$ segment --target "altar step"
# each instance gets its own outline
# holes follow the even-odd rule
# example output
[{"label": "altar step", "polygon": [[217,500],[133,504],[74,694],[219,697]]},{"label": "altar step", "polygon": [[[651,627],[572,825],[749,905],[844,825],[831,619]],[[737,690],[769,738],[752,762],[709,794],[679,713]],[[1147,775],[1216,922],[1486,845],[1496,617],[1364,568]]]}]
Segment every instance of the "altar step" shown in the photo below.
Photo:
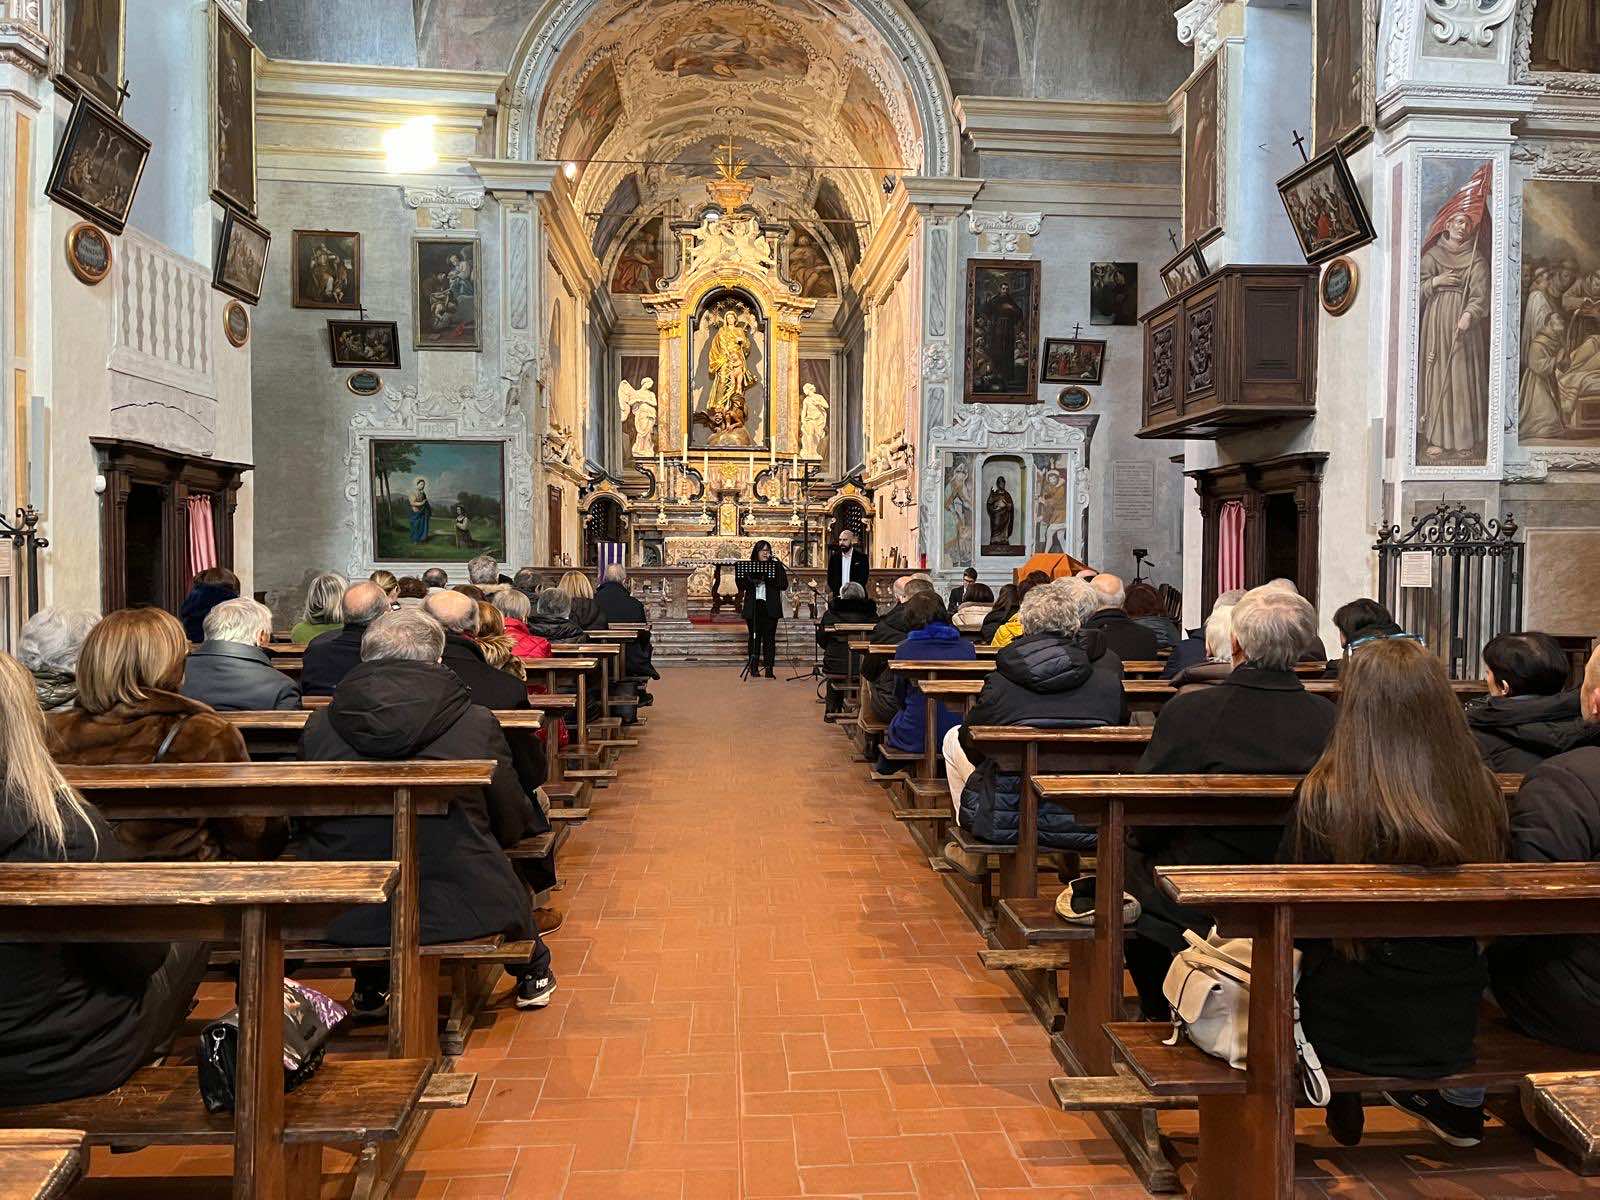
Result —
[{"label": "altar step", "polygon": [[[652,622],[652,641],[654,661],[659,665],[685,664],[738,666],[742,664],[746,653],[747,635],[744,623],[732,624],[700,625],[682,619],[658,618]],[[815,650],[815,625],[809,620],[784,619],[778,626],[776,642],[780,666],[798,658],[809,667]]]}]

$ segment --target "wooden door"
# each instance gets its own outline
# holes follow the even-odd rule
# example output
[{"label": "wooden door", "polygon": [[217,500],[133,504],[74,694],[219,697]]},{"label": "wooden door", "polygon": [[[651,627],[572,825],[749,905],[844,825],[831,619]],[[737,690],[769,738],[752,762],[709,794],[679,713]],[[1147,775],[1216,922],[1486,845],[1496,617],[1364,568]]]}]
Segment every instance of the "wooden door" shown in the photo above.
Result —
[{"label": "wooden door", "polygon": [[547,485],[547,509],[549,565],[561,565],[563,560],[563,539],[562,535],[564,504],[564,490],[558,485]]}]

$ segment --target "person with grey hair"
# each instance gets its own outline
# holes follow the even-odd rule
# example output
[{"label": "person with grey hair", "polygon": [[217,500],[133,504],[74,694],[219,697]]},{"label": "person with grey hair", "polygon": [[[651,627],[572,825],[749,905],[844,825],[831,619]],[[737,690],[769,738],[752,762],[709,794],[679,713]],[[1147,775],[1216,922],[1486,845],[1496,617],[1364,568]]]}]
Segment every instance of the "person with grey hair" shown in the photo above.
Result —
[{"label": "person with grey hair", "polygon": [[348,586],[340,603],[345,622],[341,628],[318,636],[305,649],[300,687],[306,696],[331,696],[341,681],[362,659],[362,645],[365,634],[372,623],[396,606],[380,584],[365,579]]},{"label": "person with grey hair", "polygon": [[70,707],[77,701],[76,667],[80,650],[89,632],[100,620],[99,614],[87,610],[47,607],[38,611],[24,623],[19,633],[17,657],[33,676],[36,695],[43,710],[47,712]]},{"label": "person with grey hair", "polygon": [[297,644],[308,644],[322,634],[342,628],[344,618],[342,604],[344,594],[349,584],[343,575],[330,571],[316,574],[308,585],[301,620],[291,628],[290,641]]},{"label": "person with grey hair", "polygon": [[271,665],[271,659],[263,648],[271,638],[272,612],[256,600],[240,598],[221,602],[208,613],[203,622],[204,641],[189,652],[185,665],[181,694],[222,711],[292,710],[301,707],[301,687]]},{"label": "person with grey hair", "polygon": [[[627,585],[627,572],[624,563],[614,562],[606,565],[601,583],[595,590],[594,602],[609,625],[628,624],[648,624],[648,616],[643,603],[629,592]],[[653,702],[646,689],[646,680],[657,680],[661,677],[653,664],[653,649],[650,631],[646,629],[625,645],[624,675],[631,680],[640,705],[648,705]]]},{"label": "person with grey hair", "polygon": [[[474,702],[464,682],[439,660],[446,650],[447,631],[428,613],[407,609],[381,614],[363,636],[362,661],[343,679],[328,706],[310,715],[300,741],[299,758],[317,761],[492,760],[495,769],[486,789],[463,788],[453,796],[447,814],[418,819],[420,878],[420,940],[426,945],[495,936],[534,941],[531,958],[506,969],[518,979],[514,1001],[519,1008],[546,1007],[556,987],[548,950],[540,938],[528,891],[504,851],[543,825],[542,815],[517,778],[510,746],[493,712]],[[302,858],[313,861],[380,861],[392,855],[390,822],[371,817],[304,820]],[[337,946],[386,946],[390,919],[382,905],[347,910],[332,921],[323,937]],[[351,1009],[368,1017],[386,1012],[387,963],[357,966]]]},{"label": "person with grey hair", "polygon": [[825,715],[839,713],[843,710],[845,694],[842,688],[850,669],[849,641],[860,636],[860,631],[837,631],[839,625],[873,625],[878,619],[876,606],[867,596],[865,588],[858,582],[846,582],[818,621],[815,638],[822,651],[822,664],[825,681]]},{"label": "person with grey hair", "polygon": [[[958,823],[985,841],[1016,844],[1021,778],[994,770],[967,731],[972,727],[1022,725],[1052,728],[1091,727],[1126,723],[1121,660],[1106,647],[1104,636],[1084,628],[1085,617],[1098,610],[1098,598],[1088,583],[1078,579],[1059,579],[1030,589],[1019,610],[1023,632],[998,652],[994,667],[962,725],[947,734],[944,744],[947,775]],[[1094,832],[1073,822],[1069,813],[1045,804],[1039,810],[1040,842],[1055,849],[1081,851],[1094,846]]]},{"label": "person with grey hair", "polygon": [[[896,604],[878,620],[868,639],[874,645],[899,645],[907,636],[911,628],[906,603],[919,592],[932,593],[943,609],[943,604],[930,577],[925,574],[912,574],[897,578],[892,586]],[[901,703],[888,669],[888,658],[884,656],[868,656],[862,664],[860,674],[864,683],[870,687],[870,705],[874,715],[887,723],[900,711]]]},{"label": "person with grey hair", "polygon": [[542,589],[534,599],[533,612],[528,625],[529,633],[553,643],[576,643],[588,640],[586,632],[571,619],[571,597],[556,587]]},{"label": "person with grey hair", "polygon": [[[1205,627],[1201,627],[1188,630],[1184,639],[1173,649],[1161,674],[1162,679],[1171,680],[1187,668],[1206,662],[1211,656],[1207,643]],[[1245,595],[1244,589],[1233,589],[1220,594],[1213,603],[1212,614],[1222,608],[1231,608]]]},{"label": "person with grey hair", "polygon": [[1233,669],[1232,651],[1233,605],[1218,605],[1207,619],[1204,629],[1206,649],[1206,659],[1183,669],[1170,680],[1176,688],[1182,689],[1214,685],[1229,676]]},{"label": "person with grey hair", "polygon": [[[1316,614],[1307,600],[1279,589],[1255,589],[1231,608],[1231,674],[1215,686],[1193,689],[1173,697],[1162,708],[1138,769],[1141,774],[1304,774],[1318,761],[1332,732],[1337,709],[1328,699],[1308,693],[1294,668],[1307,635],[1315,630]],[[1274,862],[1283,828],[1265,826],[1144,831],[1131,840],[1127,863],[1127,888],[1143,906],[1136,937],[1128,941],[1127,960],[1148,1019],[1162,1019],[1170,1014],[1161,986],[1174,953],[1185,946],[1184,929],[1206,932],[1213,924],[1210,915],[1175,903],[1157,885],[1155,870],[1161,866],[1262,864]]]},{"label": "person with grey hair", "polygon": [[498,561],[491,556],[486,554],[472,558],[467,565],[469,582],[482,590],[487,598],[491,598],[499,592],[511,586],[511,582],[500,575]]},{"label": "person with grey hair", "polygon": [[1099,610],[1085,622],[1085,627],[1097,630],[1104,636],[1107,647],[1125,661],[1154,661],[1158,656],[1160,645],[1158,637],[1152,630],[1135,622],[1124,606],[1127,595],[1126,586],[1120,577],[1102,571],[1086,583],[1098,596]]}]

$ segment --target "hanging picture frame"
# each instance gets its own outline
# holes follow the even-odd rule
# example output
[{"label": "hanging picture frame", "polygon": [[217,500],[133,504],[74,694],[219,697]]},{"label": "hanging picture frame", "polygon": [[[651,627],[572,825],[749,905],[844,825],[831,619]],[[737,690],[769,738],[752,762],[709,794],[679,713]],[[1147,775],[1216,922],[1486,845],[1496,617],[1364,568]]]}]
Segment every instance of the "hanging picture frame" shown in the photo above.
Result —
[{"label": "hanging picture frame", "polygon": [[1107,341],[1099,339],[1063,338],[1045,338],[1042,358],[1041,383],[1072,383],[1098,385],[1102,382]]},{"label": "hanging picture frame", "polygon": [[226,208],[214,266],[213,286],[219,290],[252,304],[259,303],[270,245],[271,235],[264,227],[231,208]]},{"label": "hanging picture frame", "polygon": [[1364,201],[1342,151],[1335,145],[1277,181],[1278,190],[1301,250],[1308,264],[1318,264],[1375,240],[1376,233]]},{"label": "hanging picture frame", "polygon": [[114,113],[120,113],[123,97],[125,50],[125,0],[57,0],[54,10],[51,55],[52,79],[58,91],[70,98],[86,92]]},{"label": "hanging picture frame", "polygon": [[479,273],[479,241],[469,237],[417,237],[412,244],[414,349],[477,351],[481,343],[478,285]]},{"label": "hanging picture frame", "polygon": [[1349,310],[1356,298],[1359,284],[1359,272],[1357,266],[1350,258],[1342,256],[1329,261],[1324,268],[1319,281],[1319,298],[1324,309],[1329,315],[1338,316]]},{"label": "hanging picture frame", "polygon": [[1000,259],[992,260],[968,260],[966,312],[964,400],[968,402],[1013,403],[1038,403],[1033,378],[1038,356],[1040,265],[1038,261]]},{"label": "hanging picture frame", "polygon": [[361,310],[361,236],[358,232],[295,229],[291,234],[291,304],[294,308]]},{"label": "hanging picture frame", "polygon": [[242,348],[249,340],[251,324],[248,308],[237,300],[229,300],[223,311],[223,326],[225,335],[229,343],[236,348]]},{"label": "hanging picture frame", "polygon": [[1159,269],[1162,282],[1169,298],[1193,286],[1209,275],[1210,271],[1199,243],[1189,243]]},{"label": "hanging picture frame", "polygon": [[151,148],[151,143],[96,100],[80,92],[69,117],[45,191],[49,198],[101,226],[113,234],[123,233]]},{"label": "hanging picture frame", "polygon": [[327,322],[332,365],[336,368],[375,369],[397,369],[401,366],[397,321],[342,320],[331,319]]},{"label": "hanging picture frame", "polygon": [[212,143],[210,164],[212,197],[225,206],[232,207],[252,217],[256,215],[257,203],[254,86],[254,43],[217,0],[211,4],[210,86]]}]

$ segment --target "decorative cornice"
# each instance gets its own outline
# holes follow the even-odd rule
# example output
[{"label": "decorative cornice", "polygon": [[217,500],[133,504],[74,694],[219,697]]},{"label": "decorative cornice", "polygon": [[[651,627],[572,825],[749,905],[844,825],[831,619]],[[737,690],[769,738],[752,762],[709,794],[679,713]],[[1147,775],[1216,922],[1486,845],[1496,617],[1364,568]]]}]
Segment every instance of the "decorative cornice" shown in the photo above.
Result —
[{"label": "decorative cornice", "polygon": [[1181,187],[1175,178],[1170,184],[1127,183],[1102,181],[1088,182],[1045,180],[994,179],[987,182],[978,205],[980,209],[1021,209],[1040,212],[1047,217],[1077,216],[1143,218],[1171,221],[1180,220],[1182,201]]},{"label": "decorative cornice", "polygon": [[549,194],[555,187],[561,164],[553,162],[492,159],[471,159],[470,164],[487,190],[498,197],[502,193],[524,193],[538,195]]},{"label": "decorative cornice", "polygon": [[1486,8],[1481,0],[1425,0],[1430,29],[1435,39],[1445,45],[1453,45],[1463,41],[1479,47],[1487,47],[1492,44],[1495,30],[1513,15],[1518,0],[1495,0]]},{"label": "decorative cornice", "polygon": [[46,32],[41,0],[0,0],[0,61],[8,62],[37,77],[47,74],[50,58],[50,46]]},{"label": "decorative cornice", "polygon": [[1181,160],[1181,140],[1173,128],[1167,102],[1129,103],[967,96],[957,100],[957,113],[965,134],[979,152],[1007,152],[1057,157],[1112,158],[1157,161]]},{"label": "decorative cornice", "polygon": [[423,188],[405,187],[403,191],[403,202],[407,208],[424,210],[432,227],[440,229],[456,229],[461,227],[461,212],[465,210],[478,211],[484,203],[485,195],[483,190],[445,187]]},{"label": "decorative cornice", "polygon": [[[1031,250],[1031,239],[1039,234],[1044,216],[1041,212],[988,211],[972,210],[967,213],[970,232],[979,240],[981,251],[987,255],[1003,258],[1027,258]],[[1023,250],[1022,239],[1029,238],[1029,250]]]},{"label": "decorative cornice", "polygon": [[1379,125],[1385,129],[1408,117],[1442,118],[1463,121],[1516,120],[1531,112],[1540,97],[1538,89],[1525,86],[1485,87],[1440,81],[1407,80],[1381,97],[1379,104]]},{"label": "decorative cornice", "polygon": [[1537,178],[1600,180],[1600,146],[1589,146],[1535,142],[1519,142],[1511,149],[1512,162],[1533,166],[1532,175]]},{"label": "decorative cornice", "polygon": [[900,185],[907,202],[925,215],[958,215],[970,207],[979,192],[986,185],[982,178],[918,176],[901,176]]}]

